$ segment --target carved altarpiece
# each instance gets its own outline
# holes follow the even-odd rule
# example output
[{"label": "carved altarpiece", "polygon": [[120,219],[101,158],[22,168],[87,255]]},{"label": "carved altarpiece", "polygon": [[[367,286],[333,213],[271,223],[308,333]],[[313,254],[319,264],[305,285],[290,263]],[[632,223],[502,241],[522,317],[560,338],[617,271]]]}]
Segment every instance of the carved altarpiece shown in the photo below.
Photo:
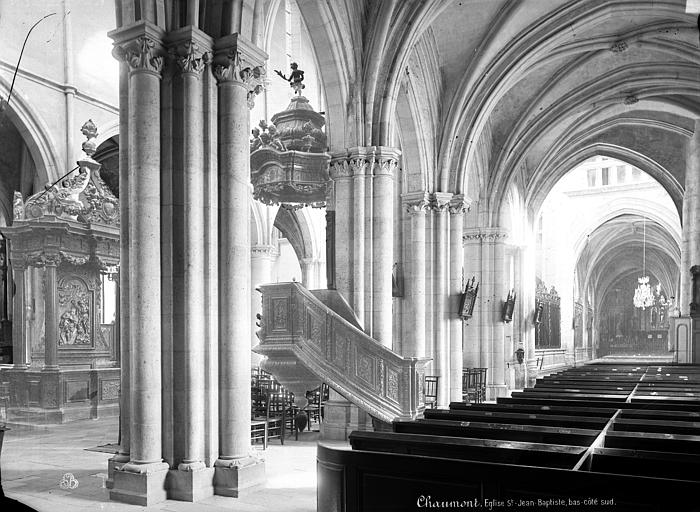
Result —
[{"label": "carved altarpiece", "polygon": [[46,185],[45,189],[24,201],[20,193],[16,191],[13,206],[13,225],[1,230],[9,244],[9,256],[15,280],[14,317],[24,317],[22,322],[14,321],[13,344],[13,368],[2,377],[11,385],[11,404],[19,408],[43,408],[42,421],[62,421],[67,414],[73,417],[95,417],[99,407],[118,411],[118,394],[108,393],[106,401],[100,390],[111,389],[119,385],[119,355],[118,324],[102,322],[102,284],[105,273],[115,282],[119,263],[119,202],[99,176],[100,165],[92,159],[95,149],[96,126],[90,121],[82,129],[88,140],[82,144],[86,156],[78,161],[78,167],[56,183]]}]

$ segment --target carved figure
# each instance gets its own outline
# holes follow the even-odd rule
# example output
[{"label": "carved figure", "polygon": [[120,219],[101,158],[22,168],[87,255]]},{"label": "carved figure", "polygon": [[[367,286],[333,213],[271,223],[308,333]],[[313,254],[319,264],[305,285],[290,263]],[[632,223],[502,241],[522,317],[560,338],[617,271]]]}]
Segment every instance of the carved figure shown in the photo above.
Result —
[{"label": "carved figure", "polygon": [[289,77],[288,77],[279,70],[275,70],[276,75],[277,74],[286,81],[290,82],[290,86],[296,92],[294,93],[301,95],[301,90],[305,88],[305,85],[303,84],[304,76],[304,71],[298,69],[297,63],[293,62],[290,65],[292,71]]},{"label": "carved figure", "polygon": [[260,129],[256,128],[255,126],[252,130],[252,135],[253,137],[250,143],[250,151],[252,152],[258,149],[262,146],[262,141],[260,136],[261,134]]},{"label": "carved figure", "polygon": [[15,190],[14,194],[13,205],[13,216],[14,220],[22,220],[24,217],[24,209],[23,200],[21,192]]}]

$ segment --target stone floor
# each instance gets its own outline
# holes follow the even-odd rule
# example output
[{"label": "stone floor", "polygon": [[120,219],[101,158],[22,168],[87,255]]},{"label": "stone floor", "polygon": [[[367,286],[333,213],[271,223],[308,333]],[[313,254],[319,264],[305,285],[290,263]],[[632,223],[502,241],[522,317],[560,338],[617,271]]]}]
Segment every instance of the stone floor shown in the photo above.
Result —
[{"label": "stone floor", "polygon": [[[6,496],[25,504],[40,512],[73,512],[154,510],[175,512],[190,511],[214,512],[218,511],[257,512],[275,511],[294,512],[316,512],[316,447],[319,432],[305,432],[299,436],[299,440],[287,439],[282,447],[277,439],[273,440],[265,451],[259,452],[266,461],[267,482],[265,488],[239,499],[215,496],[193,504],[171,500],[149,507],[122,504],[110,501],[104,483],[107,476],[107,461],[111,454],[85,450],[116,442],[117,418],[106,418],[95,420],[84,420],[61,425],[34,427],[10,424],[11,430],[6,432],[1,455],[2,485]],[[62,489],[59,482],[70,472],[78,485],[73,489]]]}]

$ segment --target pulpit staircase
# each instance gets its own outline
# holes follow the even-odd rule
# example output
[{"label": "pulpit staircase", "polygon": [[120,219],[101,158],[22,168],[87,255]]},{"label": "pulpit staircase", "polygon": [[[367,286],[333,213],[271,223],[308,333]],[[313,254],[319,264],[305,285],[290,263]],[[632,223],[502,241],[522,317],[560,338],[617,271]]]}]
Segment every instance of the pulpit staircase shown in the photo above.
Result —
[{"label": "pulpit staircase", "polygon": [[305,391],[317,388],[323,381],[348,400],[378,420],[388,423],[398,420],[414,419],[425,409],[423,389],[425,366],[430,358],[405,358],[385,347],[362,331],[351,308],[336,290],[308,290],[296,282],[264,285],[259,287],[263,306],[259,337],[260,343],[252,350],[268,358],[260,365],[276,377],[280,383],[295,394],[297,405],[303,408]]}]

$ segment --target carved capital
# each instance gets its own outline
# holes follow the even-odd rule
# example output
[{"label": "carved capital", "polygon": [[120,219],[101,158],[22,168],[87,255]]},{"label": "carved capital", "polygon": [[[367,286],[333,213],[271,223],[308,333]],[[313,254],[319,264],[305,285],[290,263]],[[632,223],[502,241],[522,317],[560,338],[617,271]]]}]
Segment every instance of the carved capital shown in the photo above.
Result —
[{"label": "carved capital", "polygon": [[263,66],[258,66],[248,65],[241,57],[241,53],[232,49],[223,56],[220,55],[217,59],[218,63],[213,66],[213,73],[219,85],[227,83],[233,83],[241,85],[247,89],[247,101],[249,109],[254,108],[255,97],[263,91],[264,85],[265,70]]},{"label": "carved capital", "polygon": [[493,243],[507,239],[508,233],[498,228],[476,228],[478,229],[469,230],[463,234],[463,238],[464,242]]},{"label": "carved capital", "polygon": [[378,146],[370,146],[368,147],[357,147],[348,149],[341,153],[334,154],[331,163],[331,178],[340,178],[354,176],[393,176],[399,164],[400,151],[396,149]]},{"label": "carved capital", "polygon": [[434,212],[438,213],[442,213],[446,212],[450,204],[453,195],[449,193],[436,192],[430,195],[429,209]]},{"label": "carved capital", "polygon": [[160,75],[162,71],[164,62],[163,57],[163,51],[160,43],[146,34],[135,39],[114,47],[113,56],[119,60],[125,61],[129,65],[130,71],[147,71]]},{"label": "carved capital", "polygon": [[450,201],[448,208],[450,214],[455,215],[463,214],[470,210],[471,200],[462,195],[454,195]]},{"label": "carved capital", "polygon": [[333,180],[352,177],[353,175],[353,170],[351,165],[348,160],[336,160],[331,162],[329,169],[330,176]]},{"label": "carved capital", "polygon": [[406,212],[412,215],[420,214],[424,214],[429,210],[430,204],[427,199],[417,199],[419,200],[408,201],[404,201],[404,205]]},{"label": "carved capital", "polygon": [[170,48],[170,54],[174,59],[181,73],[194,75],[198,77],[202,75],[203,70],[210,59],[209,55],[206,51],[202,51],[197,43],[193,41],[183,41]]}]

